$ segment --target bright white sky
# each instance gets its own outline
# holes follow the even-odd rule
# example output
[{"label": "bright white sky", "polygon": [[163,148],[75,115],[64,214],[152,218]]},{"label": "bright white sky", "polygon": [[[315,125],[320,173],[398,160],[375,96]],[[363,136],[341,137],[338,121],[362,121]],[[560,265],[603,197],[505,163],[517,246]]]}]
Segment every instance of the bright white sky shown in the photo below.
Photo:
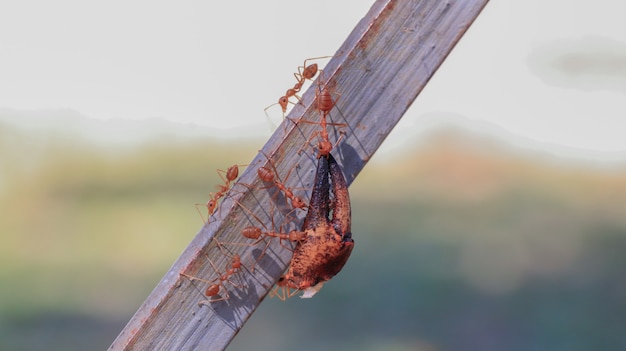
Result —
[{"label": "bright white sky", "polygon": [[[259,133],[270,134],[263,110],[294,83],[292,74],[305,58],[333,54],[374,1],[363,0],[319,1],[268,0],[264,1],[118,1],[25,0],[0,2],[0,108],[27,110],[70,108],[90,118],[146,119],[155,117],[216,127],[236,135],[238,128],[260,125]],[[625,2],[611,0],[589,1],[567,0],[525,0],[521,1],[491,1],[433,78],[387,141],[392,143],[413,138],[418,132],[437,122],[437,115],[460,115],[456,123],[491,125],[523,138],[554,146],[626,154],[626,39]]]}]

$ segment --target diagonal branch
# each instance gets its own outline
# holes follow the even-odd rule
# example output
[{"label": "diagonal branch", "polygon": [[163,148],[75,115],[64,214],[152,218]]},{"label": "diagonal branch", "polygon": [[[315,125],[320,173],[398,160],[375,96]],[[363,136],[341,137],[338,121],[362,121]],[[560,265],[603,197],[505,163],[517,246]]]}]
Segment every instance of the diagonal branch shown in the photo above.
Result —
[{"label": "diagonal branch", "polygon": [[[243,173],[231,194],[225,198],[218,211],[209,224],[204,226],[156,287],[108,350],[188,350],[225,348],[251,315],[288,265],[291,252],[278,245],[271,245],[253,272],[245,270],[232,279],[239,283],[228,285],[229,298],[206,306],[198,306],[205,286],[181,276],[180,272],[210,280],[216,276],[214,265],[224,272],[232,260],[211,238],[216,238],[221,242],[241,242],[241,229],[256,221],[251,214],[263,220],[268,228],[272,226],[274,213],[270,208],[284,202],[258,179],[257,168],[268,164],[267,156],[283,178],[290,172],[286,185],[295,189],[311,189],[318,154],[312,150],[296,153],[320,127],[316,123],[293,123],[301,118],[312,121],[320,119],[313,103],[318,82],[302,96],[302,104],[297,104],[286,119]],[[347,132],[332,152],[342,166],[348,185],[352,182],[408,108],[440,65],[489,0],[378,0],[349,36],[325,68],[319,82],[341,96],[329,117],[333,123],[347,125],[341,128],[329,126],[331,139],[338,140],[340,128]],[[244,265],[251,266],[260,254],[259,248],[248,246],[230,246],[229,251],[239,254]],[[298,190],[306,200],[310,193]],[[293,226],[301,226],[301,214]],[[238,203],[250,210],[245,212]],[[355,238],[358,247],[358,232]],[[207,256],[213,264],[208,264]]]}]

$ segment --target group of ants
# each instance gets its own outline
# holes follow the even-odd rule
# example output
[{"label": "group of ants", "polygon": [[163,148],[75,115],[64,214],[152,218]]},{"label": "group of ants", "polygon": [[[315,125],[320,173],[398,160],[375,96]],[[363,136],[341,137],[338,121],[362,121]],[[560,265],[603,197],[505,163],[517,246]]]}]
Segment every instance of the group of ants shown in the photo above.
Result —
[{"label": "group of ants", "polygon": [[[284,195],[287,207],[294,211],[298,210],[307,211],[302,228],[284,232],[279,228],[263,228],[256,226],[248,226],[242,229],[241,234],[247,245],[253,246],[264,244],[263,250],[252,267],[251,271],[268,249],[272,239],[278,239],[281,246],[289,249],[293,254],[287,270],[279,279],[270,295],[284,301],[302,292],[302,298],[311,297],[321,289],[322,285],[340,271],[348,259],[354,245],[351,232],[351,215],[350,202],[345,178],[331,152],[345,134],[342,130],[334,145],[329,139],[329,134],[327,130],[328,126],[345,127],[345,124],[328,122],[329,114],[336,104],[338,94],[331,92],[327,83],[322,85],[322,71],[315,61],[329,56],[306,59],[295,74],[296,82],[276,103],[266,107],[265,112],[272,106],[280,105],[284,119],[289,104],[302,104],[302,100],[298,95],[306,81],[313,81],[318,76],[314,105],[319,114],[319,120],[313,121],[302,118],[294,123],[302,122],[319,125],[319,129],[314,132],[298,152],[308,146],[314,146],[317,152],[317,169],[309,203],[295,194],[280,178],[276,167],[267,156],[269,166],[262,166],[257,169],[257,175],[267,188],[274,187]],[[191,281],[198,281],[208,285],[204,291],[205,299],[199,302],[202,305],[230,299],[228,285],[239,289],[243,288],[236,276],[245,270],[240,255],[231,253],[224,247],[229,244],[212,239],[221,252],[229,258],[229,265],[221,271],[207,255],[208,261],[217,277],[210,279],[202,279],[184,272],[179,273]],[[247,166],[234,164],[225,171],[217,169],[217,173],[224,183],[217,186],[217,191],[209,194],[210,198],[206,204],[196,204],[207,209],[207,222],[218,208],[221,200],[228,196],[239,175],[240,167]],[[262,223],[260,219],[235,199],[234,203]],[[283,245],[283,240],[292,243],[288,247]],[[241,184],[251,189],[252,185]],[[295,98],[299,102],[293,102],[290,98]]]}]

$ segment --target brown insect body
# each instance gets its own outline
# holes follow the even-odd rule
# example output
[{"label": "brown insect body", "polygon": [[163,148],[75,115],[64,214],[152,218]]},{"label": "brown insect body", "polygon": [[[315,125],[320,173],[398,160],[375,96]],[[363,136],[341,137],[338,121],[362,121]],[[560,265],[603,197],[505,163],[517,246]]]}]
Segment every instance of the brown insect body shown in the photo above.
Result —
[{"label": "brown insect body", "polygon": [[[218,190],[217,192],[208,194],[210,198],[205,205],[207,209],[207,222],[210,215],[214,213],[218,205],[219,199],[224,197],[229,190],[232,182],[238,177],[239,173],[239,169],[240,165],[232,165],[225,171],[217,169],[218,174],[225,183],[217,186]],[[196,204],[196,208],[201,205],[203,204]],[[226,174],[226,179],[225,177],[221,174]],[[200,213],[201,217],[203,215]]]},{"label": "brown insect body", "polygon": [[319,69],[317,63],[307,65],[308,61],[326,58],[331,56],[323,56],[307,59],[305,60],[303,66],[298,66],[298,72],[293,74],[296,79],[296,82],[292,88],[287,89],[285,95],[280,97],[277,102],[265,108],[266,115],[269,108],[277,104],[281,107],[284,117],[286,113],[289,102],[290,104],[289,98],[294,97],[301,103],[301,98],[297,95],[301,90],[306,80],[313,80],[313,79],[321,69]]},{"label": "brown insect body", "polygon": [[[348,259],[354,246],[351,230],[351,210],[349,196],[345,179],[342,172],[333,156],[329,154],[328,157],[319,158],[315,181],[308,212],[303,227],[307,234],[307,239],[297,242],[289,269],[279,280],[278,286],[291,289],[304,290],[306,295],[308,289],[319,290],[319,285],[329,280],[341,271]],[[329,219],[331,206],[330,194],[331,184],[334,196],[332,209],[332,219]],[[306,297],[311,297],[313,293]]]},{"label": "brown insect body", "polygon": [[[315,102],[317,110],[320,112],[320,121],[310,121],[302,119],[299,121],[305,123],[317,124],[320,126],[320,130],[316,131],[310,136],[305,145],[308,145],[314,138],[318,138],[317,148],[318,154],[318,158],[323,157],[327,157],[330,153],[335,145],[337,145],[342,138],[344,133],[340,131],[341,135],[334,145],[330,142],[327,127],[329,125],[340,127],[345,127],[347,124],[328,122],[327,119],[330,112],[335,106],[336,103],[327,85],[322,88],[320,84],[320,88],[316,93],[316,98]],[[298,153],[303,149],[301,148]]]},{"label": "brown insect body", "polygon": [[[298,208],[303,209],[307,207],[307,204],[299,197],[294,194],[291,188],[285,186],[283,182],[278,179],[275,172],[270,169],[266,167],[260,167],[257,171],[258,176],[265,182],[272,183],[281,191],[284,193],[285,197],[289,199],[291,204],[293,208]],[[286,176],[289,177],[289,174]]]},{"label": "brown insect body", "polygon": [[[218,276],[210,281],[192,276],[183,272],[179,273],[192,281],[196,280],[210,284],[205,290],[204,294],[208,299],[199,302],[200,305],[212,303],[229,299],[230,295],[225,285],[225,281],[237,288],[243,287],[235,282],[230,278],[242,271],[242,263],[239,255],[233,255],[230,267],[223,272],[218,271],[218,270],[214,263],[209,258],[209,262],[215,272]],[[221,290],[224,290],[224,295],[220,297],[219,294]],[[218,246],[222,244],[218,244]]]}]

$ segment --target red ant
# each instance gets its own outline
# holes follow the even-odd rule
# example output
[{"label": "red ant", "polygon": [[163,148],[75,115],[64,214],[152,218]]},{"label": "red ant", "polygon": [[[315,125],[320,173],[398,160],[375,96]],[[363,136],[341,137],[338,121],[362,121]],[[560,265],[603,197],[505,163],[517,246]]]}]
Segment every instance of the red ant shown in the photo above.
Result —
[{"label": "red ant", "polygon": [[[208,299],[199,302],[200,305],[229,299],[230,295],[225,285],[225,281],[237,288],[241,289],[242,286],[232,281],[231,277],[240,272],[242,267],[240,256],[236,253],[232,258],[229,269],[221,273],[207,255],[207,259],[218,277],[212,280],[207,280],[195,277],[184,273],[179,273],[191,281],[196,280],[210,284],[206,289],[204,293],[208,298]],[[213,298],[219,295],[221,289],[224,289],[224,296],[217,298]],[[222,244],[215,239],[222,253],[224,251],[221,246]]]},{"label": "red ant", "polygon": [[255,244],[263,240],[262,236],[274,238],[279,238],[279,240],[300,241],[306,239],[306,233],[301,231],[292,230],[288,233],[275,232],[269,231],[263,231],[261,228],[253,226],[247,226],[242,231],[242,235],[247,238],[252,239],[258,239]]},{"label": "red ant", "polygon": [[271,105],[264,109],[267,117],[267,110],[271,107],[277,104],[281,107],[283,113],[283,117],[285,116],[288,104],[290,103],[289,98],[294,97],[301,103],[301,98],[297,95],[301,90],[306,80],[313,80],[313,79],[321,69],[318,69],[318,64],[314,63],[307,66],[307,61],[317,60],[331,57],[333,56],[323,56],[321,57],[310,58],[305,60],[303,66],[298,66],[298,72],[293,74],[297,81],[292,88],[288,89],[285,94],[278,99],[278,102]]},{"label": "red ant", "polygon": [[[260,219],[251,211],[240,203],[239,201],[235,200],[236,203],[245,211],[256,219],[265,228],[263,229],[257,226],[248,226],[242,229],[241,235],[249,239],[255,240],[255,242],[249,245],[256,245],[267,238],[269,239],[257,259],[257,263],[262,258],[269,246],[272,238],[278,238],[281,246],[286,249],[292,250],[292,248],[284,246],[281,241],[286,240],[292,242],[298,242],[306,239],[307,233],[303,231],[292,230],[287,233],[281,232],[282,228],[282,224],[277,231],[268,230]],[[273,214],[271,217],[272,221],[272,227],[275,227]],[[251,270],[254,271],[254,265]],[[287,218],[289,214],[284,217]]]},{"label": "red ant", "polygon": [[[306,145],[308,145],[313,138],[317,136],[320,138],[317,146],[318,152],[318,158],[323,156],[328,157],[333,147],[337,145],[344,136],[344,132],[340,131],[341,136],[339,137],[334,146],[329,140],[329,135],[327,131],[327,126],[332,125],[342,127],[348,126],[343,123],[328,123],[327,118],[330,112],[335,107],[336,101],[339,99],[334,100],[326,84],[325,86],[316,92],[316,107],[320,114],[320,122],[315,122],[301,119],[300,122],[316,124],[320,125],[320,130],[313,133],[307,141]],[[300,153],[302,148],[297,152]]]},{"label": "red ant", "polygon": [[[292,207],[295,208],[304,209],[308,207],[307,203],[299,197],[294,195],[292,189],[286,186],[278,177],[276,168],[267,155],[265,155],[271,165],[273,170],[265,166],[260,167],[257,171],[258,176],[263,181],[267,183],[273,183],[278,189],[284,193],[285,197],[289,199]],[[287,175],[286,179],[290,176],[291,169]]]},{"label": "red ant", "polygon": [[218,190],[217,192],[209,194],[210,198],[206,204],[196,204],[196,208],[201,216],[202,218],[202,215],[198,209],[198,206],[206,206],[208,214],[207,215],[207,220],[214,212],[217,207],[218,200],[226,195],[226,194],[230,188],[231,184],[239,175],[239,167],[246,165],[235,165],[237,164],[231,166],[225,171],[218,169],[217,172],[220,177],[223,180],[224,184],[217,186]]}]

